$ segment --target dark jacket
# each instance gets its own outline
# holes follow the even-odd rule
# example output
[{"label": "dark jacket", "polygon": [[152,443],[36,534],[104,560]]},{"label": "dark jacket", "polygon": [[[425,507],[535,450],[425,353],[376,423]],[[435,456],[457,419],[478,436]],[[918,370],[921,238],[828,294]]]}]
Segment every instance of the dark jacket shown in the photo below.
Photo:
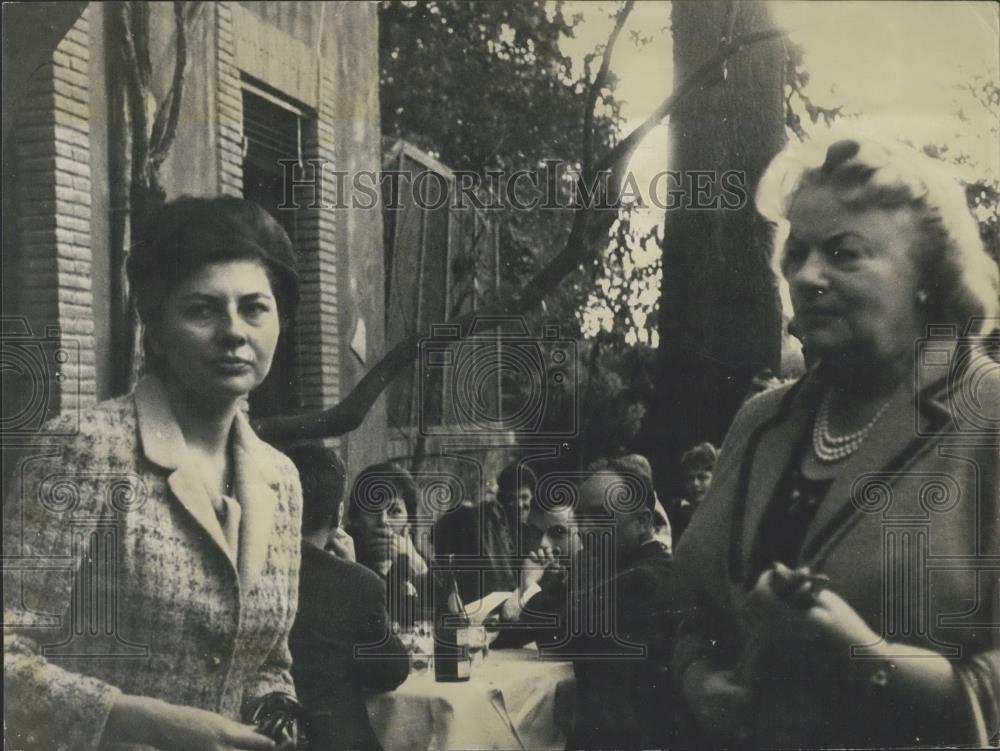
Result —
[{"label": "dark jacket", "polygon": [[485,502],[476,506],[463,506],[443,515],[435,525],[433,537],[434,550],[437,556],[455,555],[455,565],[462,568],[455,573],[462,602],[471,602],[495,591],[512,591],[517,585],[516,571],[518,564],[514,537],[500,505],[495,502]]},{"label": "dark jacket", "polygon": [[[659,542],[652,541],[643,545],[612,579],[601,583],[587,597],[574,599],[583,633],[572,637],[566,645],[573,658],[576,681],[576,708],[572,734],[567,747],[574,749],[631,749],[664,748],[670,745],[672,712],[671,685],[667,669],[674,642],[675,622],[671,556]],[[584,614],[604,611],[614,613],[612,633],[586,634]]]},{"label": "dark jacket", "polygon": [[[291,632],[289,643],[293,657],[292,673],[298,696],[309,714],[305,727],[311,749],[322,751],[354,749],[376,750],[380,747],[369,722],[365,702],[365,693],[392,690],[406,679],[409,668],[408,652],[398,637],[389,633],[385,584],[377,575],[359,564],[343,560],[303,541],[298,615]],[[357,654],[356,649],[365,645],[373,645]]]},{"label": "dark jacket", "polygon": [[644,544],[630,557],[619,561],[620,571],[589,585],[581,582],[582,558],[577,559],[565,577],[552,577],[543,583],[542,590],[526,604],[518,629],[507,625],[493,646],[510,647],[537,641],[543,655],[573,660],[576,679],[574,721],[567,747],[571,749],[620,749],[663,748],[670,745],[672,712],[671,682],[667,671],[674,640],[675,623],[671,555],[662,544],[654,540]]}]

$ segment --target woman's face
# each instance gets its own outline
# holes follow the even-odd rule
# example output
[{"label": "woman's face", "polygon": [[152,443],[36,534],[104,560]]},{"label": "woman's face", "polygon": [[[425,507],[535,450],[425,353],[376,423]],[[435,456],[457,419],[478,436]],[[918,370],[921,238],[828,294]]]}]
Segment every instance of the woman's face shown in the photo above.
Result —
[{"label": "woman's face", "polygon": [[246,395],[263,381],[269,371],[279,336],[279,318],[277,304],[265,267],[257,261],[239,260],[207,264],[179,284],[165,299],[161,319],[150,331],[150,347],[166,364],[165,378],[186,392],[213,399],[237,399]]},{"label": "woman's face", "polygon": [[782,267],[789,284],[798,335],[818,355],[835,353],[859,355],[875,363],[887,361],[912,348],[915,339],[922,335],[923,321],[916,302],[920,281],[914,255],[920,233],[918,214],[908,207],[892,209],[845,207],[828,186],[805,186],[794,199],[787,215],[791,226]]},{"label": "woman's face", "polygon": [[355,516],[355,520],[360,532],[367,536],[377,532],[389,532],[402,536],[406,534],[408,523],[408,513],[402,497],[398,492],[394,492],[378,502],[378,510],[373,509],[359,510]]}]

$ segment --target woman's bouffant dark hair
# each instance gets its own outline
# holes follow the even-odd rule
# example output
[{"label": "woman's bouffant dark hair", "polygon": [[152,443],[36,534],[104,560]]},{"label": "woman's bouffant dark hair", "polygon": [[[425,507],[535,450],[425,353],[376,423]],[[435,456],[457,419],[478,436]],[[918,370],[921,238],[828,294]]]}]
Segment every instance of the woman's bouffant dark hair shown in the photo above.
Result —
[{"label": "woman's bouffant dark hair", "polygon": [[394,462],[385,462],[366,467],[356,478],[352,487],[348,511],[348,521],[354,523],[362,511],[376,508],[387,499],[389,490],[401,496],[408,514],[408,518],[412,521],[416,517],[419,491],[418,486],[409,471]]},{"label": "woman's bouffant dark hair", "polygon": [[243,260],[257,260],[266,267],[276,300],[279,315],[284,323],[293,317],[298,304],[299,288],[296,261],[291,241],[281,225],[261,206],[245,198],[221,197],[182,197],[156,208],[138,227],[139,239],[129,251],[126,268],[130,289],[138,313],[145,326],[156,326],[162,314],[164,301],[171,291],[191,275],[207,264]]}]

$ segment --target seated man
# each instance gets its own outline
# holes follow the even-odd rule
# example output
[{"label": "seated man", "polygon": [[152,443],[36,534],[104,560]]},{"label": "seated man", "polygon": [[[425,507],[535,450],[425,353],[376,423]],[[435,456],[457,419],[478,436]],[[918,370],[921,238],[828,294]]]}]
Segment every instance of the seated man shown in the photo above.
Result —
[{"label": "seated man", "polygon": [[552,645],[564,642],[569,599],[568,586],[568,565],[575,561],[580,552],[579,537],[574,527],[572,506],[544,503],[536,495],[530,501],[522,531],[522,543],[528,552],[521,565],[518,587],[500,610],[501,629],[493,648],[518,647],[533,642],[543,645]]},{"label": "seated man", "polygon": [[[338,526],[346,478],[343,464],[334,451],[312,443],[295,445],[286,452],[298,468],[303,492],[302,547],[298,614],[288,641],[293,658],[292,672],[298,696],[308,712],[303,726],[311,748],[320,751],[356,749],[378,751],[380,747],[369,722],[365,701],[365,693],[392,690],[406,679],[409,669],[409,654],[399,638],[390,633],[386,608],[386,588],[383,580],[362,565],[338,558],[324,549]],[[381,643],[378,658],[356,657],[354,647]]]},{"label": "seated man", "polygon": [[[576,749],[639,748],[662,748],[670,744],[670,684],[666,669],[672,649],[675,624],[671,578],[671,556],[653,536],[654,493],[646,475],[619,461],[605,462],[579,484],[575,509],[554,514],[534,503],[528,523],[536,528],[548,525],[544,536],[550,543],[533,552],[523,567],[520,597],[504,605],[505,618],[529,628],[500,634],[509,643],[535,639],[548,654],[564,654],[573,660],[576,679],[575,723],[567,747]],[[571,555],[569,571],[560,573],[561,552]],[[561,545],[551,544],[559,537]]]}]

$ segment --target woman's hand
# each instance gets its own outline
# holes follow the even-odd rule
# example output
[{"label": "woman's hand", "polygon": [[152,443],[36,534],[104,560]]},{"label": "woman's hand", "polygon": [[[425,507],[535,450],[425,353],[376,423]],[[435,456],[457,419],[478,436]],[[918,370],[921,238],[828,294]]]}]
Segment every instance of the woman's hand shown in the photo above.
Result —
[{"label": "woman's hand", "polygon": [[412,577],[424,576],[428,571],[428,567],[425,561],[416,548],[412,540],[407,536],[398,536],[397,548],[399,552],[408,555]]},{"label": "woman's hand", "polygon": [[737,683],[732,670],[715,670],[704,660],[698,660],[690,665],[683,675],[683,690],[685,698],[704,734],[713,746],[724,746],[748,740],[753,726],[749,689]]},{"label": "woman's hand", "polygon": [[280,751],[271,739],[256,732],[253,726],[240,723],[208,711],[192,707],[176,705],[148,697],[127,695],[120,695],[113,706],[106,723],[104,737],[106,743],[118,743],[151,745],[163,751]]},{"label": "woman's hand", "polygon": [[370,565],[380,575],[385,576],[392,567],[401,551],[402,538],[387,528],[377,528],[366,533],[360,540],[356,540],[363,553],[363,560]]},{"label": "woman's hand", "polygon": [[765,636],[773,644],[791,648],[798,644],[815,651],[817,657],[843,657],[845,667],[850,657],[850,646],[872,645],[879,642],[879,637],[844,599],[829,589],[820,589],[815,586],[815,578],[805,569],[793,570],[778,562],[773,568],[761,574],[746,603],[746,615],[758,633]]}]

